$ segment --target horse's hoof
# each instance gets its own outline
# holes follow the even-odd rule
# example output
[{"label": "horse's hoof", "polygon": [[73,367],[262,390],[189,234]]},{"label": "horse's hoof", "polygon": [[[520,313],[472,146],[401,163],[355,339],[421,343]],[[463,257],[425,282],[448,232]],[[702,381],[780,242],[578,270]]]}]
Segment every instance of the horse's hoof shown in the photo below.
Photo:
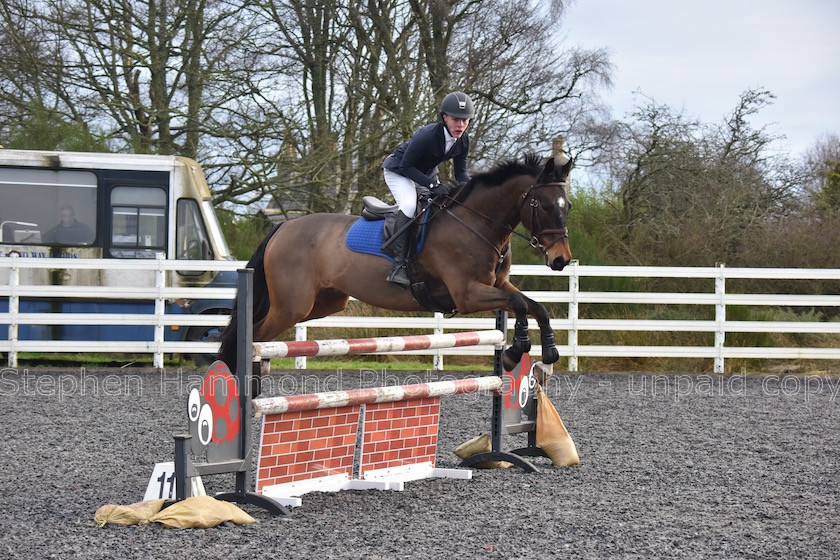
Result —
[{"label": "horse's hoof", "polygon": [[509,372],[513,370],[520,361],[522,356],[522,352],[518,352],[514,347],[510,347],[503,352],[502,359],[502,364],[505,370]]},{"label": "horse's hoof", "polygon": [[559,351],[554,347],[549,348],[544,348],[542,356],[542,362],[545,364],[551,364],[555,363],[559,360],[560,356]]}]

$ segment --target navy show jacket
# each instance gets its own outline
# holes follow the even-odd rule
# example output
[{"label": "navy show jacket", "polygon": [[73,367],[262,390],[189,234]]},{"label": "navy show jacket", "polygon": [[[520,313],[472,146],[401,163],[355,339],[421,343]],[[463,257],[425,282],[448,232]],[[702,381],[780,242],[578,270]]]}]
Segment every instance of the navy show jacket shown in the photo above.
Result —
[{"label": "navy show jacket", "polygon": [[392,155],[388,156],[383,163],[382,167],[410,179],[421,186],[432,186],[436,181],[437,167],[440,163],[454,158],[454,171],[455,179],[460,182],[467,182],[470,177],[467,171],[467,157],[469,150],[469,135],[465,132],[458,138],[449,152],[445,154],[445,137],[444,133],[445,123],[442,121],[435,124],[426,125],[415,132],[411,138],[399,146]]}]

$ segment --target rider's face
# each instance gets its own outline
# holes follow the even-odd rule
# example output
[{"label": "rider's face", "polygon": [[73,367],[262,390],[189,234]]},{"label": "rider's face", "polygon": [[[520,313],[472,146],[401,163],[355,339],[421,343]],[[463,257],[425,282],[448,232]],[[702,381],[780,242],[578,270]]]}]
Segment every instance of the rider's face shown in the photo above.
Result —
[{"label": "rider's face", "polygon": [[470,119],[462,118],[457,118],[447,114],[443,114],[443,119],[452,137],[457,138],[461,137],[466,130],[470,122]]}]

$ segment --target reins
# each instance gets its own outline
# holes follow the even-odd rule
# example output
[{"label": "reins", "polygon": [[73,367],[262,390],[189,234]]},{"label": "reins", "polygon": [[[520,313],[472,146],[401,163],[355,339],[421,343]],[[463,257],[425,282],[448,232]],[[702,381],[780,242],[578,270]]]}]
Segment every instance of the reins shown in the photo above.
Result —
[{"label": "reins", "polygon": [[[537,211],[539,204],[534,191],[539,188],[548,187],[565,186],[564,182],[549,182],[530,186],[522,195],[517,209],[519,213],[527,200],[531,208],[531,230],[537,230],[530,238],[506,224],[501,223],[485,214],[446,194],[443,202],[433,201],[438,207],[493,248],[499,258],[499,268],[504,260],[510,253],[510,245],[508,244],[504,253],[482,233],[452,212],[448,206],[452,203],[457,204],[475,214],[491,224],[523,239],[529,242],[531,246],[540,250],[547,259],[548,251],[558,242],[568,237],[568,228],[557,228],[539,229],[539,221]],[[560,236],[545,247],[539,240],[539,236],[544,234],[556,234]]]}]

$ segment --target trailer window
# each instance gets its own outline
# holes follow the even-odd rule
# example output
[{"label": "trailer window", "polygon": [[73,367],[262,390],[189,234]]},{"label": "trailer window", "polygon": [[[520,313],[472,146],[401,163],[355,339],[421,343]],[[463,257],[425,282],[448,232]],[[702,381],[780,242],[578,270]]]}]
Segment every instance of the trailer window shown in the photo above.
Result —
[{"label": "trailer window", "polygon": [[96,222],[97,178],[93,173],[86,171],[6,168],[0,175],[0,242],[27,245],[49,244],[82,246],[91,244],[95,241]]},{"label": "trailer window", "polygon": [[111,192],[111,255],[120,258],[155,258],[156,254],[165,251],[166,201],[166,194],[163,189],[143,187],[115,187]]},{"label": "trailer window", "polygon": [[[176,253],[178,259],[191,260],[212,260],[213,256],[208,235],[202,218],[198,204],[195,200],[187,199],[180,199],[177,204]],[[178,271],[183,275],[200,275],[204,271]]]}]

